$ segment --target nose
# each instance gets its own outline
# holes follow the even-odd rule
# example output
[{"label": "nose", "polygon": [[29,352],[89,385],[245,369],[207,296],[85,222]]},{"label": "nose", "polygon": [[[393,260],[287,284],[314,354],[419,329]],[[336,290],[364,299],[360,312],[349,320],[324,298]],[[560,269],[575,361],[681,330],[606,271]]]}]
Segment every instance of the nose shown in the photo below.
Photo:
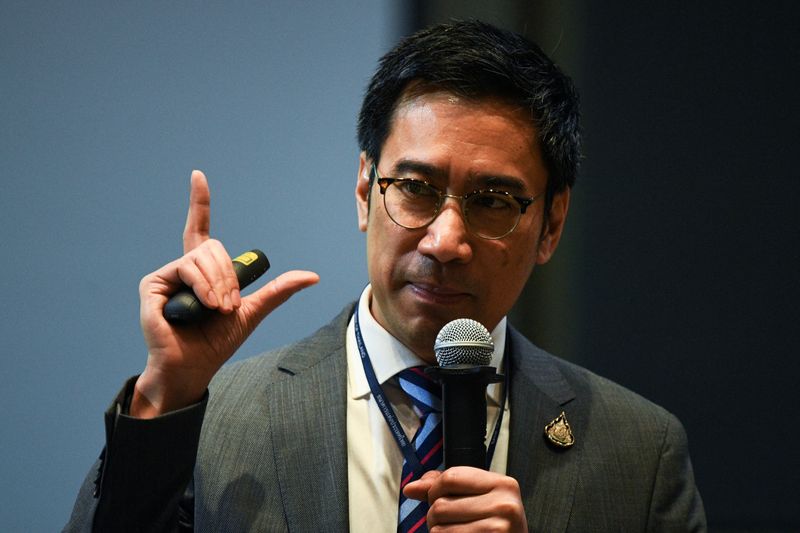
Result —
[{"label": "nose", "polygon": [[456,199],[448,198],[444,203],[437,217],[427,226],[425,235],[420,241],[417,248],[420,253],[434,257],[438,262],[445,263],[453,261],[463,263],[469,262],[472,258],[473,252],[469,232],[459,203]]}]

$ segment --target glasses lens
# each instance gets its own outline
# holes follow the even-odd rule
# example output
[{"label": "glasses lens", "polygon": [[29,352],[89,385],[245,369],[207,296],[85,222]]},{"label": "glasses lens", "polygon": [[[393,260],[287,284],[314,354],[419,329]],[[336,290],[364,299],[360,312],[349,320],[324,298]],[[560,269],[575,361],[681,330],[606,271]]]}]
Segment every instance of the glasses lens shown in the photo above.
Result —
[{"label": "glasses lens", "polygon": [[384,195],[384,203],[388,214],[397,224],[412,229],[423,227],[429,223],[435,218],[439,205],[439,195],[436,189],[422,182],[413,180],[399,180],[393,182],[387,189]]},{"label": "glasses lens", "polygon": [[510,195],[490,192],[483,192],[468,197],[465,203],[465,215],[471,230],[483,237],[493,239],[503,237],[512,231],[516,226],[520,217],[520,206]]}]

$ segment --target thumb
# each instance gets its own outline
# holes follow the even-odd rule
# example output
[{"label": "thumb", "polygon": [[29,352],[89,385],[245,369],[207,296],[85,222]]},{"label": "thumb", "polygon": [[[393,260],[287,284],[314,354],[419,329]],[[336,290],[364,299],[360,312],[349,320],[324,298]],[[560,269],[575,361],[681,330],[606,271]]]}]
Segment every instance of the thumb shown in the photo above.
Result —
[{"label": "thumb", "polygon": [[242,299],[253,311],[248,318],[249,326],[253,328],[275,309],[282,304],[298,291],[318,283],[319,277],[315,272],[295,270],[281,274],[253,293]]},{"label": "thumb", "polygon": [[408,483],[403,489],[403,493],[406,497],[417,500],[424,501],[428,501],[428,493],[434,482],[441,474],[442,472],[435,470],[427,472],[418,480]]}]

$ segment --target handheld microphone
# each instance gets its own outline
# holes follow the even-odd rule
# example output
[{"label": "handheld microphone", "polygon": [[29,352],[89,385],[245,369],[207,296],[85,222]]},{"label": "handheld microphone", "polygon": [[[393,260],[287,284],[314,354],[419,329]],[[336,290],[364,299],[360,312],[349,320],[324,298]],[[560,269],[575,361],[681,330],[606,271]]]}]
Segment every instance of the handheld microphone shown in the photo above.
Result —
[{"label": "handheld microphone", "polygon": [[[166,320],[173,324],[187,325],[197,323],[210,315],[214,312],[202,304],[196,296],[191,288],[185,286],[169,298],[163,310],[163,314]],[[233,267],[238,280],[240,290],[245,288],[269,269],[270,265],[266,255],[258,249],[254,249],[240,255],[233,260]]]},{"label": "handheld microphone", "polygon": [[491,383],[502,381],[502,377],[489,365],[494,349],[493,341],[487,329],[479,322],[469,319],[457,319],[445,325],[437,335],[434,350],[439,366],[425,370],[442,384],[443,434],[444,461],[446,469],[455,466],[470,466],[487,470],[485,438],[486,434],[486,387]]}]

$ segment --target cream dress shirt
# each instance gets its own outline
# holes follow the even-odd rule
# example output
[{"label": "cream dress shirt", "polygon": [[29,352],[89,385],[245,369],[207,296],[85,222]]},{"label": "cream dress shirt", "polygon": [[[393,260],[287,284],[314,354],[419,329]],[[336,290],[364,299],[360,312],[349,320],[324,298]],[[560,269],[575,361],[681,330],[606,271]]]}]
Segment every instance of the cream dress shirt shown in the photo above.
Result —
[{"label": "cream dress shirt", "polygon": [[[397,524],[400,478],[404,459],[371,392],[362,365],[355,337],[354,321],[351,317],[347,332],[346,342],[347,364],[347,429],[349,524],[351,532],[391,532],[396,530]],[[426,364],[403,345],[374,320],[369,310],[371,287],[367,285],[358,302],[361,333],[378,381],[381,385],[410,441],[419,426],[419,420],[412,408],[411,403],[392,377],[404,369]],[[510,414],[507,399],[501,428],[490,471],[506,474]],[[499,405],[503,384],[492,384],[487,389],[487,446],[500,412]],[[502,370],[507,318],[503,318],[491,333],[495,346],[491,365]]]}]

